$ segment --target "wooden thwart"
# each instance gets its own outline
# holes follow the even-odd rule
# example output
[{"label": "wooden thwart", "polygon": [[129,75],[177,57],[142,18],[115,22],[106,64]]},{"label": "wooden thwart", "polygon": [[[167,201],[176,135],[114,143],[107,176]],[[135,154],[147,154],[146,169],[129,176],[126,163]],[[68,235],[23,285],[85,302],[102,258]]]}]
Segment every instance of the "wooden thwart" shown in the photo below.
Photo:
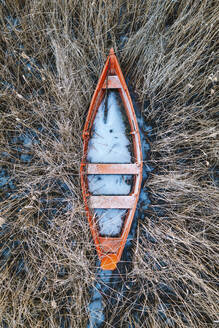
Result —
[{"label": "wooden thwart", "polygon": [[86,164],[86,169],[85,173],[88,174],[134,174],[139,174],[140,170],[140,166],[139,168],[138,164],[118,164],[114,163],[116,164]]},{"label": "wooden thwart", "polygon": [[132,196],[90,196],[89,201],[89,207],[92,208],[109,208],[126,209],[132,209],[135,203],[136,197],[135,195],[130,195]]}]

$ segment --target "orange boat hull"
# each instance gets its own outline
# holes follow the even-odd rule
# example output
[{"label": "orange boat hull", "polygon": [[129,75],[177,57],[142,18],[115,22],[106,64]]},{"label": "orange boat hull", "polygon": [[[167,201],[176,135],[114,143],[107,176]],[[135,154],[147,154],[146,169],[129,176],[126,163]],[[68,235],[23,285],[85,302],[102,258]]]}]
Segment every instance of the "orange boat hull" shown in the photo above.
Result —
[{"label": "orange boat hull", "polygon": [[[80,169],[80,173],[82,190],[86,213],[98,255],[101,262],[101,266],[103,270],[114,270],[119,262],[129,233],[134,216],[140,192],[142,177],[142,154],[139,130],[133,106],[129,92],[119,64],[113,49],[111,49],[98,83],[91,102],[83,132],[83,156]],[[90,138],[92,126],[98,109],[106,93],[106,90],[114,89],[118,90],[123,103],[130,126],[133,146],[134,159],[134,163],[126,164],[109,163],[105,164],[98,163],[96,164],[87,162],[88,143]],[[87,176],[89,174],[126,174],[133,175],[134,179],[134,183],[131,194],[124,196],[93,196],[89,191]],[[107,209],[112,208],[121,209],[127,209],[127,212],[121,233],[119,237],[102,237],[96,224],[93,210],[95,208],[100,208]]]}]

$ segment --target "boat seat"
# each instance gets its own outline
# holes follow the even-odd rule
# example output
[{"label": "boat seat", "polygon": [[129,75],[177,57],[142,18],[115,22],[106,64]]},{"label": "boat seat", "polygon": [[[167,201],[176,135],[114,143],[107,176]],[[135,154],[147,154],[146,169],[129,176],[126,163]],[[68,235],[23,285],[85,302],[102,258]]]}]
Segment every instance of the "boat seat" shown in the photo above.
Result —
[{"label": "boat seat", "polygon": [[107,208],[126,209],[130,209],[134,207],[136,199],[136,197],[135,195],[127,196],[119,196],[115,195],[117,196],[90,196],[89,201],[89,207],[92,208],[102,208],[109,209]]},{"label": "boat seat", "polygon": [[106,89],[106,83],[107,85],[107,89],[115,89],[122,88],[122,86],[118,77],[119,76],[108,76],[108,79],[107,77],[102,87],[104,89]]},{"label": "boat seat", "polygon": [[140,165],[136,164],[138,163],[128,164],[115,164],[117,163],[109,164],[92,164],[88,163],[84,165],[86,165],[86,169],[85,174],[134,174],[132,175],[141,173],[140,172]]}]

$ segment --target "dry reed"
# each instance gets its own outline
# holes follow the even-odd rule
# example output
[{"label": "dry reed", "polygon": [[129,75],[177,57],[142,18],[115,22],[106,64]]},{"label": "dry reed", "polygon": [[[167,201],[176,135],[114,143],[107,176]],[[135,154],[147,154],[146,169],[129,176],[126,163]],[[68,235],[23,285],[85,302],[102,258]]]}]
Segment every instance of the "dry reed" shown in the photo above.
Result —
[{"label": "dry reed", "polygon": [[1,169],[0,186],[0,326],[13,328],[26,327],[86,327],[88,316],[89,290],[96,282],[96,253],[91,239],[83,206],[78,172],[82,151],[81,133],[91,97],[110,47],[114,47],[124,72],[132,84],[146,122],[153,126],[149,164],[154,168],[145,185],[149,193],[151,204],[143,219],[138,222],[136,241],[133,250],[133,265],[124,278],[123,284],[129,286],[123,295],[112,289],[115,300],[113,307],[105,301],[105,327],[216,327],[218,310],[217,289],[217,238],[218,194],[218,142],[217,99],[218,69],[216,59],[218,10],[217,1],[175,1],[171,0],[143,1],[89,1],[85,0],[57,1],[2,1],[0,3],[0,83],[1,87],[0,138]]}]

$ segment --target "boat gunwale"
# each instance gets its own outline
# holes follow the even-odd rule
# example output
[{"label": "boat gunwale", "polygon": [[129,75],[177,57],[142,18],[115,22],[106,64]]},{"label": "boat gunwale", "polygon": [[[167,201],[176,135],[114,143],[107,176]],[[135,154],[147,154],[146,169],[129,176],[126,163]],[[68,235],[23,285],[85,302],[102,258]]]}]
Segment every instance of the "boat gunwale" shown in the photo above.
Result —
[{"label": "boat gunwale", "polygon": [[[120,260],[131,226],[133,220],[139,197],[142,178],[142,157],[141,144],[139,130],[137,121],[130,95],[123,75],[119,63],[113,51],[111,50],[103,69],[91,101],[83,132],[83,155],[80,169],[80,173],[83,197],[87,216],[91,231],[99,257],[101,258],[107,254],[101,250],[101,244],[105,241],[120,241],[118,249],[114,252],[117,256],[117,262]],[[85,177],[87,174],[85,170],[87,164],[86,161],[90,134],[96,114],[103,99],[106,91],[103,87],[108,74],[110,70],[118,77],[121,84],[121,88],[118,88],[122,102],[125,108],[126,115],[127,115],[131,131],[132,140],[134,148],[134,156],[137,161],[133,162],[139,166],[139,171],[137,174],[133,174],[134,178],[132,191],[129,195],[134,195],[135,197],[134,205],[131,209],[127,209],[127,212],[123,227],[119,237],[102,237],[98,229],[96,221],[94,219],[95,215],[92,213],[92,209],[89,208],[89,197],[90,195],[87,182]]]}]

